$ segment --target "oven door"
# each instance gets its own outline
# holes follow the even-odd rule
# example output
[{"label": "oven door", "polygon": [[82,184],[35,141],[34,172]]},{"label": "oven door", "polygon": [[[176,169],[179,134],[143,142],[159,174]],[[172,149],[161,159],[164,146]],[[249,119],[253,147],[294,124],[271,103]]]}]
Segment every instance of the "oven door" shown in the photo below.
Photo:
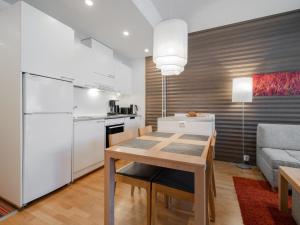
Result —
[{"label": "oven door", "polygon": [[109,146],[109,135],[113,134],[120,133],[124,132],[124,123],[120,124],[113,125],[107,126],[106,127],[106,148],[110,147]]}]

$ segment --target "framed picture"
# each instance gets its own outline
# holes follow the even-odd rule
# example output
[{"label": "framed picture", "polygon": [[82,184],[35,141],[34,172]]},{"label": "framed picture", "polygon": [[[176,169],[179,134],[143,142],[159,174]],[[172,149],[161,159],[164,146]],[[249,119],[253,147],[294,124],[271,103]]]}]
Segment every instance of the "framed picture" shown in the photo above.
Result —
[{"label": "framed picture", "polygon": [[253,77],[253,95],[256,96],[287,96],[300,95],[300,72],[274,72],[276,73],[262,74],[255,74]]}]

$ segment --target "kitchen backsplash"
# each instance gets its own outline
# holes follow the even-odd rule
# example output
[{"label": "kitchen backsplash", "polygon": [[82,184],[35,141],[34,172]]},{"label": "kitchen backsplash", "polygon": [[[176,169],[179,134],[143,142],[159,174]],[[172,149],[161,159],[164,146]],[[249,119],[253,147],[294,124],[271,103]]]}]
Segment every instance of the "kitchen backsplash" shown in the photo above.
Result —
[{"label": "kitchen backsplash", "polygon": [[122,107],[129,107],[129,104],[134,104],[130,102],[131,97],[129,96],[117,96],[116,94],[102,91],[91,91],[90,89],[84,88],[74,87],[74,114],[77,115],[86,115],[105,114],[109,111],[108,102],[111,99],[117,99],[119,100],[118,104]]}]

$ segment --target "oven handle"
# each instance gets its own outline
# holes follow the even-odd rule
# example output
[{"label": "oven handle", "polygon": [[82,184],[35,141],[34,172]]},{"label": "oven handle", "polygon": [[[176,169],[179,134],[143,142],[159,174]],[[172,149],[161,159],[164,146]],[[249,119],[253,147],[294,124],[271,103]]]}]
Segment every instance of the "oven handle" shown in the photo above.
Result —
[{"label": "oven handle", "polygon": [[124,125],[118,125],[116,126],[108,126],[108,130],[109,129],[117,128],[124,127]]}]

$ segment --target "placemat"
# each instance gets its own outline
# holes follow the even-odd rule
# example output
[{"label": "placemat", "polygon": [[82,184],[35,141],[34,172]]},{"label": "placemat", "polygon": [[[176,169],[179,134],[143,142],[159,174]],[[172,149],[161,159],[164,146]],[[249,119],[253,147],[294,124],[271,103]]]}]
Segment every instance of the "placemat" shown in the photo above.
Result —
[{"label": "placemat", "polygon": [[196,156],[201,156],[203,150],[205,146],[199,145],[186,144],[180,143],[172,143],[162,149],[160,150],[164,152],[169,152],[179,154],[189,155]]},{"label": "placemat", "polygon": [[182,135],[179,139],[195,140],[198,141],[208,141],[209,137],[210,136],[201,135],[197,135],[186,134]]},{"label": "placemat", "polygon": [[145,134],[145,136],[150,136],[157,137],[168,138],[172,136],[173,134],[174,136],[174,133],[170,133],[160,132],[153,132]]},{"label": "placemat", "polygon": [[154,146],[159,143],[159,141],[147,140],[135,139],[130,140],[119,144],[117,145],[127,147],[133,148],[148,149],[149,149],[153,147]]}]

